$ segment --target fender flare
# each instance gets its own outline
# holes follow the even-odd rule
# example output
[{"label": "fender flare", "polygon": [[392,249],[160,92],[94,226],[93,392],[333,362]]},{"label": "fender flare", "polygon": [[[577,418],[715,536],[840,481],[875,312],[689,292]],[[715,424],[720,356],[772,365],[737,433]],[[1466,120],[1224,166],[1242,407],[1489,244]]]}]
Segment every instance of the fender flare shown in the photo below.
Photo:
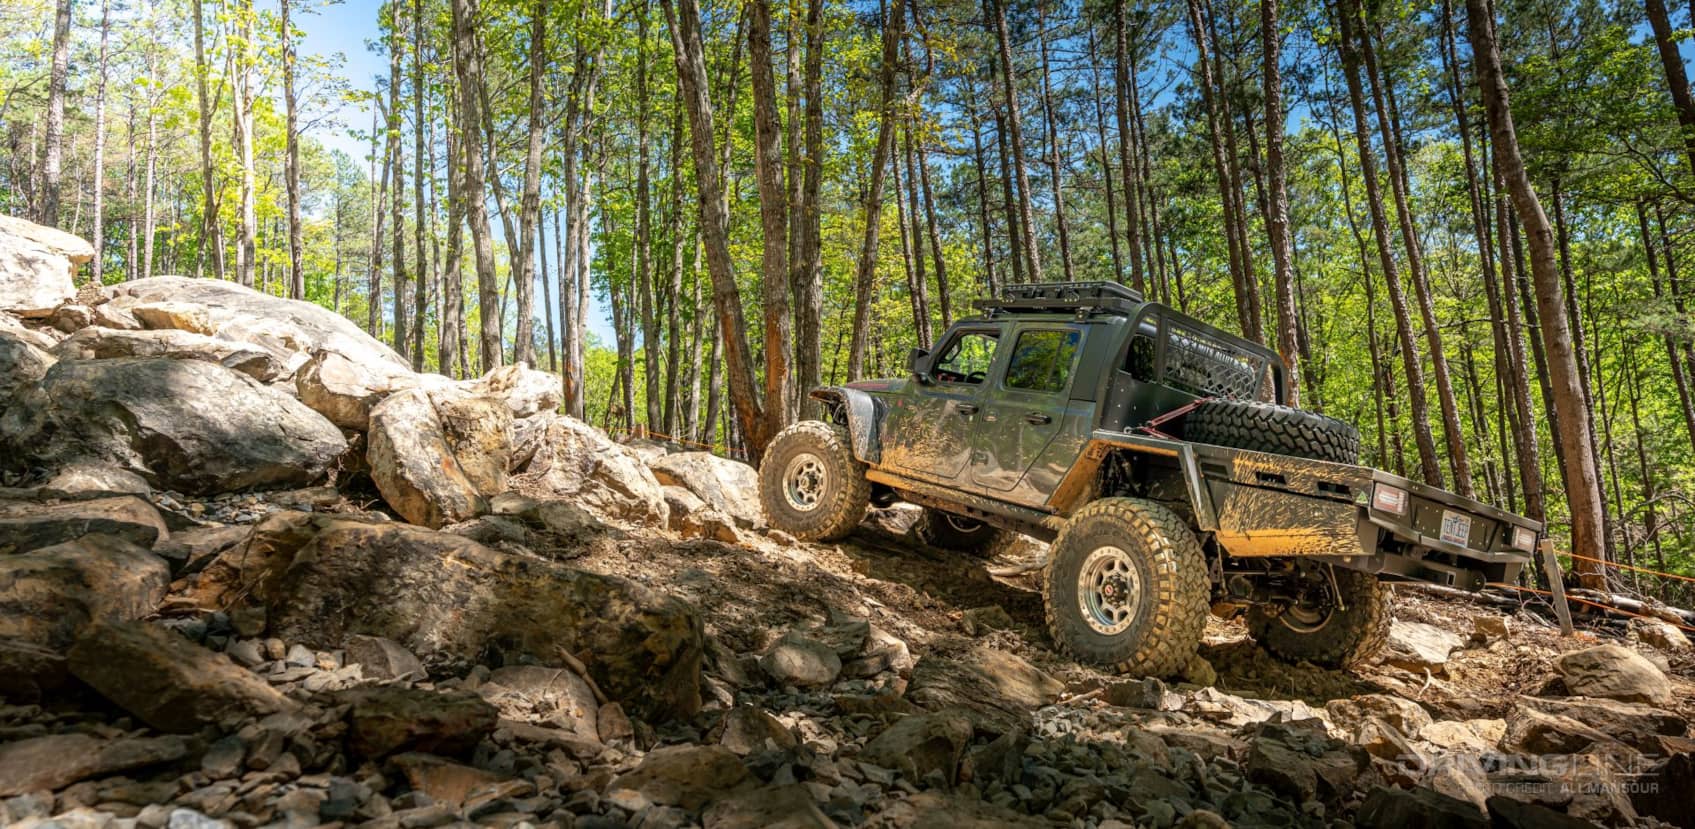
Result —
[{"label": "fender flare", "polygon": [[880,429],[885,411],[884,405],[870,394],[864,391],[843,386],[815,388],[809,395],[812,399],[821,401],[831,414],[832,418],[847,428],[854,456],[862,462],[875,465],[881,461],[881,444],[875,438]]}]

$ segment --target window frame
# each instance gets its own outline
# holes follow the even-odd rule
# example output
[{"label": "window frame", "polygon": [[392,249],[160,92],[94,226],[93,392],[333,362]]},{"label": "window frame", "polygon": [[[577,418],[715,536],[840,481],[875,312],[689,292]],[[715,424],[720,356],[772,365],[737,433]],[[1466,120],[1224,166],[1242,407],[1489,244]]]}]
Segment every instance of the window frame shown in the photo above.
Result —
[{"label": "window frame", "polygon": [[[998,363],[1002,360],[999,344],[1007,333],[1004,327],[993,325],[973,325],[956,328],[952,333],[936,351],[928,366],[927,372],[934,383],[981,389],[988,386]],[[993,340],[996,346],[990,354],[983,381],[975,383],[964,380],[948,380],[940,378],[936,373],[947,350],[966,336],[981,335]]]}]

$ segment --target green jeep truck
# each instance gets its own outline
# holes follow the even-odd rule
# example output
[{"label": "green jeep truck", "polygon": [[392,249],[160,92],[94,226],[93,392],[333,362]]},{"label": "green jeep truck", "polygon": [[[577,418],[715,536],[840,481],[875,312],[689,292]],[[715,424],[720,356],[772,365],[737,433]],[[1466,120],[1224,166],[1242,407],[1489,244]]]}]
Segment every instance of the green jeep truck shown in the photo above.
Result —
[{"label": "green jeep truck", "polygon": [[1042,577],[1047,622],[1056,645],[1078,660],[1135,675],[1179,674],[1197,650],[1208,612],[1243,613],[1255,639],[1278,658],[1343,668],[1369,658],[1383,645],[1390,621],[1388,580],[1419,581],[1472,590],[1516,579],[1537,543],[1541,524],[1479,502],[1359,464],[1359,432],[1342,421],[1286,406],[1284,367],[1276,353],[1197,321],[1112,282],[1014,285],[945,332],[934,352],[912,349],[909,376],[816,389],[828,420],[798,422],[775,436],[760,465],[760,497],[769,523],[804,540],[840,539],[862,520],[868,507],[906,501],[925,508],[918,532],[930,544],[977,553],[992,550],[1006,532],[1020,533],[1052,542]]}]

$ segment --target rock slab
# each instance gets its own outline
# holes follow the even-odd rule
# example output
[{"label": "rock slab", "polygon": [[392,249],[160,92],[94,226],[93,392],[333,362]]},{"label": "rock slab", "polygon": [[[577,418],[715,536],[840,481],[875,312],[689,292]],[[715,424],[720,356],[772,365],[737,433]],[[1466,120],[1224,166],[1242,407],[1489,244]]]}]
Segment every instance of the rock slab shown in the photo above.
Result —
[{"label": "rock slab", "polygon": [[223,724],[298,708],[295,704],[262,679],[218,652],[210,651],[167,629],[140,622],[104,622],[93,625],[70,651],[69,664],[72,675],[158,730],[176,733],[194,732],[207,725]]}]

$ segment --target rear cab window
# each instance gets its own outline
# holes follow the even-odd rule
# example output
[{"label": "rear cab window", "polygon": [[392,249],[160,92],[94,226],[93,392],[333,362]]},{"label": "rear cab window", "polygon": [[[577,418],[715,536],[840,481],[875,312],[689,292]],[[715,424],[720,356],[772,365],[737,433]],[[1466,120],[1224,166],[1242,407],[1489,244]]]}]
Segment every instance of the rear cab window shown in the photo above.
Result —
[{"label": "rear cab window", "polygon": [[1058,393],[1064,391],[1070,386],[1082,333],[1076,329],[1042,329],[1021,330],[1017,337],[1003,384],[1007,389],[1046,393]]}]

